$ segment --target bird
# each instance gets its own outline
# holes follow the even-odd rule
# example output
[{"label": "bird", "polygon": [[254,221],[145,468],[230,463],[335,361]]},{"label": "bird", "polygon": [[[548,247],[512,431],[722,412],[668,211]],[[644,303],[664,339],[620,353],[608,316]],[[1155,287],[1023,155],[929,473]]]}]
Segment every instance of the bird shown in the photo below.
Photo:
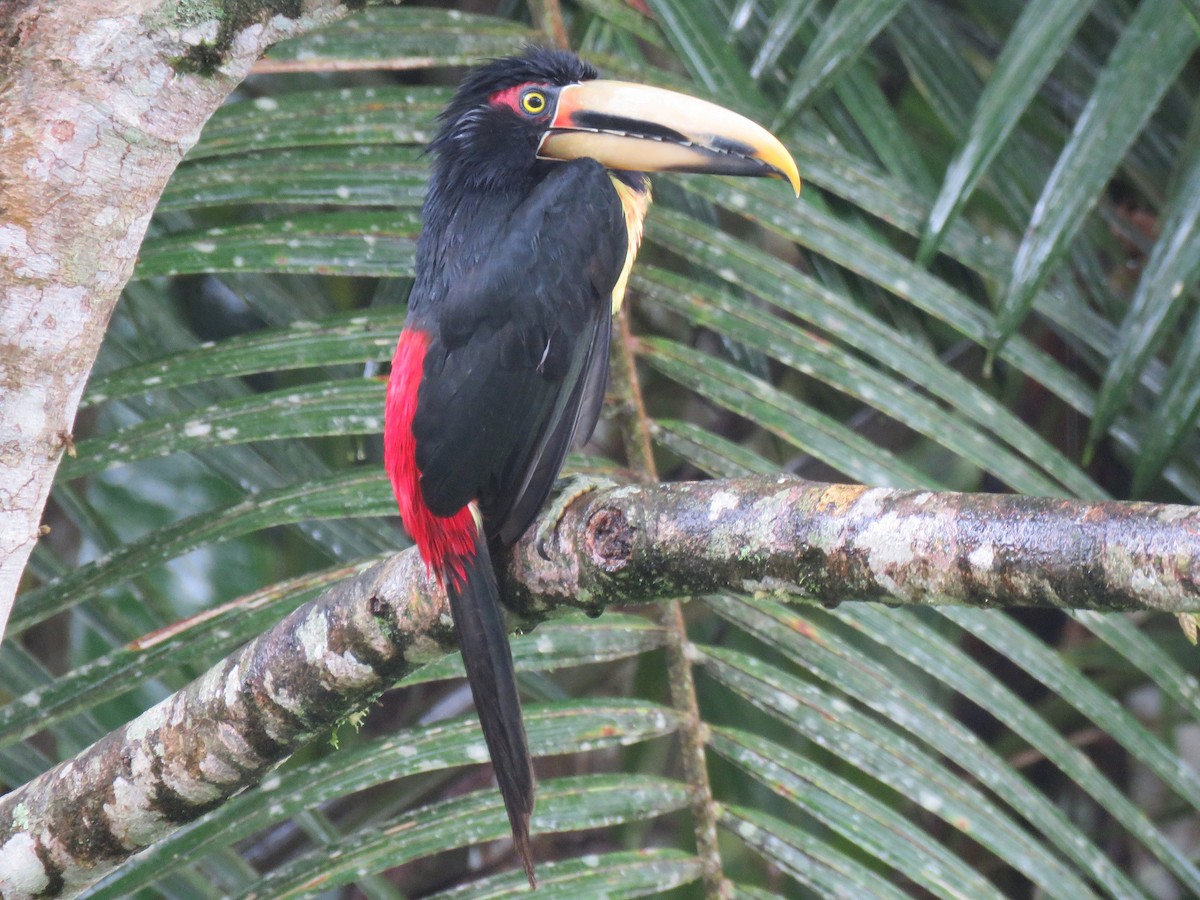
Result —
[{"label": "bird", "polygon": [[439,119],[439,127],[427,149],[431,163],[408,309],[392,362],[385,401],[384,460],[404,525],[428,569],[446,592],[469,684],[518,853],[531,887],[537,886],[529,833],[536,788],[493,562],[527,530],[548,498],[570,446],[589,439],[599,417],[607,379],[611,321],[620,307],[651,199],[649,170],[777,177],[801,191],[797,165],[779,140],[748,118],[713,103],[665,89],[599,78],[597,69],[570,51],[530,46],[517,55],[490,60],[468,71]]}]

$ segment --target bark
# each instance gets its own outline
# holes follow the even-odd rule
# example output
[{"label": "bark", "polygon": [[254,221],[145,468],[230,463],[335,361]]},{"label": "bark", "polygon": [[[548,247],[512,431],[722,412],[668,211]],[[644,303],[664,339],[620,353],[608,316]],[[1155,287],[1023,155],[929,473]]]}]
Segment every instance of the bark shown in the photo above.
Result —
[{"label": "bark", "polygon": [[437,586],[427,581],[415,554],[404,554],[333,587],[189,685],[76,756],[0,799],[0,896],[8,899],[33,896],[72,896],[136,852],[254,783],[304,743],[363,707],[415,665],[444,654],[452,645],[448,614]]},{"label": "bark", "polygon": [[[1044,604],[1102,610],[1200,611],[1200,508],[1134,503],[1097,503],[1012,496],[933,493],[820,484],[774,477],[610,489],[585,495],[567,508],[549,545],[540,549],[533,531],[515,548],[505,575],[505,595],[526,623],[544,618],[562,606],[600,612],[607,604],[668,599],[694,593],[767,591],[831,602],[857,598],[900,603],[951,602],[990,607]],[[411,550],[331,588],[189,686],[78,755],[0,799],[0,897],[69,895],[93,882],[129,856],[249,786],[304,743],[351,715],[409,671],[453,647],[454,637],[444,597]]]},{"label": "bark", "polygon": [[202,126],[268,45],[344,15],[348,5],[327,0],[224,0],[201,4],[164,0],[0,0],[0,638],[28,558],[39,536],[39,523],[62,452],[69,451],[76,409],[114,305],[133,270],[136,255],[158,197],[178,162],[196,141]]},{"label": "bark", "polygon": [[784,477],[759,477],[688,484],[626,487],[597,494],[573,505],[561,521],[550,567],[529,551],[515,555],[505,596],[533,619],[560,605],[607,605],[723,591],[772,592],[835,604],[844,600],[877,600],[895,604],[956,604],[987,608],[1042,606],[1109,611],[1153,610],[1176,613],[1200,611],[1200,507],[1128,502],[1093,502],[1011,495],[938,493],[815,483]]}]

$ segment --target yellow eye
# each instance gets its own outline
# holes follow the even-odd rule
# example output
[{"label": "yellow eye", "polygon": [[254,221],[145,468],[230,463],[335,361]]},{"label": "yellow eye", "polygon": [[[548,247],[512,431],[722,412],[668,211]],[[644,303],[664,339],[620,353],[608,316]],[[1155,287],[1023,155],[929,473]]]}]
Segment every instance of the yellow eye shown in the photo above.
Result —
[{"label": "yellow eye", "polygon": [[520,104],[523,111],[532,115],[538,115],[545,111],[547,101],[545,95],[541,92],[537,90],[528,90],[520,97]]}]

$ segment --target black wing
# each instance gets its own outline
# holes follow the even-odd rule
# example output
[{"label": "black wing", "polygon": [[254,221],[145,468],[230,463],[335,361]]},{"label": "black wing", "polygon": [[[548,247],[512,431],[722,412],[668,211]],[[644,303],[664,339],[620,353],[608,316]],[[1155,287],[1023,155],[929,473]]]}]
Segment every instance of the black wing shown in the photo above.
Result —
[{"label": "black wing", "polygon": [[430,287],[442,295],[421,297],[419,322],[431,335],[413,426],[424,501],[435,514],[449,515],[478,497],[489,537],[510,544],[524,532],[545,501],[575,435],[590,434],[598,414],[606,377],[611,316],[611,293],[626,257],[627,239],[620,201],[606,171],[595,161],[581,160],[557,165],[524,201],[505,210],[485,207],[458,226],[459,245],[440,248],[445,284]]}]

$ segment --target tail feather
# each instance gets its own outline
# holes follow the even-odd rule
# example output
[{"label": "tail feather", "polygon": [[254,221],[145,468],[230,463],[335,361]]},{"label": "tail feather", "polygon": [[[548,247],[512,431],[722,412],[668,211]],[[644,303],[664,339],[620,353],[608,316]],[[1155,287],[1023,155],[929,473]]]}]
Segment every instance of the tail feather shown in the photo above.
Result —
[{"label": "tail feather", "polygon": [[508,816],[515,844],[531,886],[536,886],[529,836],[529,825],[534,803],[534,775],[523,722],[510,646],[501,611],[499,590],[485,539],[479,534],[474,555],[455,558],[448,567],[446,587],[473,698]]}]

